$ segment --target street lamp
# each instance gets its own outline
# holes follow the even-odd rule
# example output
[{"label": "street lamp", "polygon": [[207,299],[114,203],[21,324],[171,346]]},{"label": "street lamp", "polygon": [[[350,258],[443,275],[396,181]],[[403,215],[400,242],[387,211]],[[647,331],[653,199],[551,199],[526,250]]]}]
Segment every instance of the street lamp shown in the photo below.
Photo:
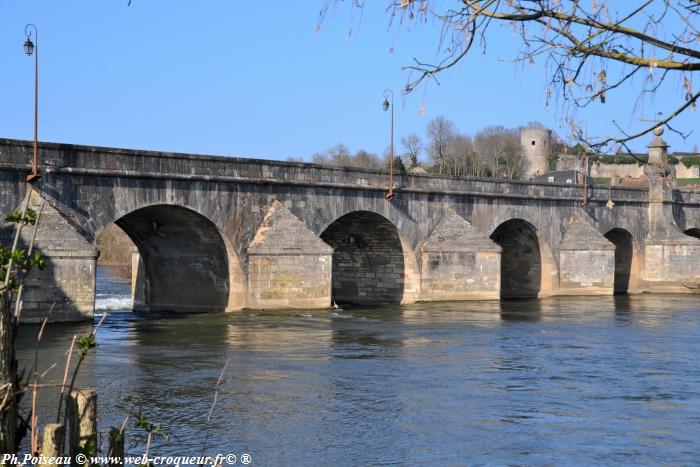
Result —
[{"label": "street lamp", "polygon": [[[38,141],[37,137],[38,129],[38,31],[35,25],[30,23],[25,28],[26,39],[24,43],[24,50],[28,57],[34,54],[35,60],[35,75],[34,98],[34,145],[32,167],[32,172],[26,178],[27,182],[32,183],[39,179],[40,175],[38,173]],[[32,34],[32,29],[34,30],[35,42],[32,42],[31,38]]]},{"label": "street lamp", "polygon": [[[390,118],[390,161],[389,168],[388,189],[384,199],[389,200],[395,196],[393,189],[393,175],[394,153],[394,116],[393,93],[392,89],[386,89],[383,95],[385,99],[382,105],[384,111],[391,109]],[[388,101],[390,97],[391,101]]]}]

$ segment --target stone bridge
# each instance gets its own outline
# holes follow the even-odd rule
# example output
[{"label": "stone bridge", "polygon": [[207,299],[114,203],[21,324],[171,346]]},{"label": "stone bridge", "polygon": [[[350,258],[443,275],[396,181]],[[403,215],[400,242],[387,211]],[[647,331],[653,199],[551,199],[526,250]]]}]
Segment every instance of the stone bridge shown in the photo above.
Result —
[{"label": "stone bridge", "polygon": [[[43,272],[33,272],[27,284],[22,321],[37,321],[54,304],[54,320],[90,319],[94,310],[96,249],[95,238],[114,222],[135,242],[140,258],[135,277],[135,308],[147,311],[199,312],[283,308],[324,308],[333,303],[374,304],[425,301],[651,292],[691,292],[700,282],[700,194],[676,189],[665,163],[666,146],[659,134],[650,145],[650,190],[469,178],[463,179],[416,174],[395,176],[395,198],[386,201],[387,176],[385,172],[316,166],[311,164],[179,154],[46,143],[40,145],[41,179],[32,186],[31,206],[44,205],[35,243],[47,259],[48,266]],[[4,215],[22,206],[33,145],[26,141],[0,139],[0,213]]]}]

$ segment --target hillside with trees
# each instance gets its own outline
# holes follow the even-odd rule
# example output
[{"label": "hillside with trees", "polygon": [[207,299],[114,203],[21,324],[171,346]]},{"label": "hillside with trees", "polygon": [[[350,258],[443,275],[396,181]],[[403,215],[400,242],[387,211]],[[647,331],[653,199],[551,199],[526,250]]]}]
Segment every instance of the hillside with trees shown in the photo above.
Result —
[{"label": "hillside with trees", "polygon": [[[404,170],[410,171],[419,167],[430,173],[441,175],[456,176],[488,177],[506,179],[519,179],[522,175],[520,132],[522,127],[508,128],[502,125],[494,125],[488,126],[471,135],[459,130],[453,121],[444,116],[438,116],[427,122],[424,138],[416,133],[411,133],[401,138],[396,150],[395,171],[400,172]],[[345,145],[339,144],[325,151],[313,154],[309,160],[313,163],[331,166],[383,170],[387,170],[388,152],[383,157],[360,149],[353,155]],[[557,153],[572,151],[557,134],[553,132],[550,159],[550,168],[555,169]],[[530,122],[525,126],[543,128],[539,122]]]}]

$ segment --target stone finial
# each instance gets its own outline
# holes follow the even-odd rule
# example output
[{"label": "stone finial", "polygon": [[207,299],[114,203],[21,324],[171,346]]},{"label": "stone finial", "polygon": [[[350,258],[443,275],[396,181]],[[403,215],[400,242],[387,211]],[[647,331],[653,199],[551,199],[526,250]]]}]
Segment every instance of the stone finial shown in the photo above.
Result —
[{"label": "stone finial", "polygon": [[662,138],[664,129],[659,126],[653,130],[654,137],[648,146],[648,159],[647,163],[644,167],[644,171],[649,183],[648,200],[653,203],[672,201],[672,190],[676,187],[675,172],[675,167],[669,164],[668,159],[667,150],[669,146]]},{"label": "stone finial", "polygon": [[653,131],[654,137],[648,146],[649,151],[648,165],[664,166],[668,166],[667,150],[669,146],[662,137],[664,131],[663,127],[656,127]]}]

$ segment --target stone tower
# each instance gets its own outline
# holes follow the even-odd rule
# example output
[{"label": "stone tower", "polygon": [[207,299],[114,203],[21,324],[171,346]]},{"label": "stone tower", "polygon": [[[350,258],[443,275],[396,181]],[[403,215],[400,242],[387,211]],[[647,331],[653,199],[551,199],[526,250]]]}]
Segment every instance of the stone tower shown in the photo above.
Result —
[{"label": "stone tower", "polygon": [[520,135],[522,152],[523,174],[522,178],[528,180],[545,173],[549,171],[548,158],[551,148],[551,130],[543,128],[523,128]]}]

